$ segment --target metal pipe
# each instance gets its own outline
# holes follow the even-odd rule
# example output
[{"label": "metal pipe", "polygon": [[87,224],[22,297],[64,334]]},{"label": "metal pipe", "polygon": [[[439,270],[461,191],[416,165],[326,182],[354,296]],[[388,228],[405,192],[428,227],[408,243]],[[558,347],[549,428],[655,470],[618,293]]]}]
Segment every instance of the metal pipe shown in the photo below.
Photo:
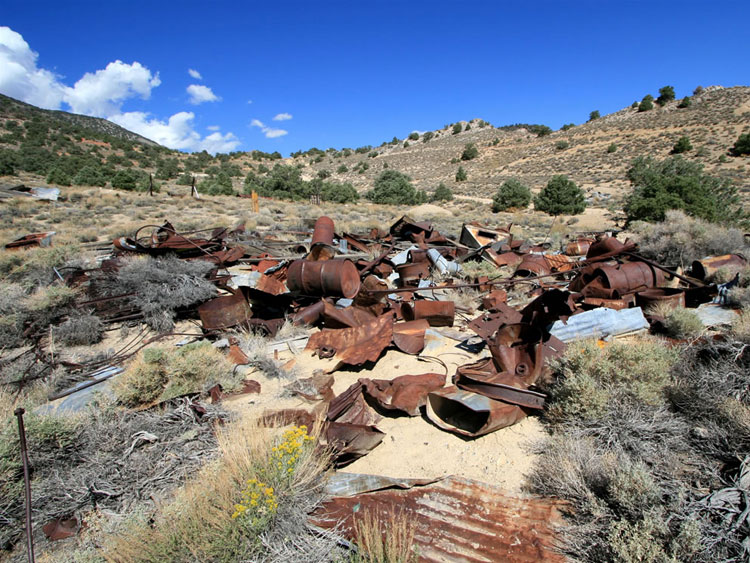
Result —
[{"label": "metal pipe", "polygon": [[27,541],[27,553],[29,563],[34,563],[35,559],[34,554],[32,527],[31,500],[31,492],[29,466],[23,416],[26,411],[22,408],[18,408],[13,412],[17,416],[22,460],[23,464],[23,472],[25,488],[25,521]]}]

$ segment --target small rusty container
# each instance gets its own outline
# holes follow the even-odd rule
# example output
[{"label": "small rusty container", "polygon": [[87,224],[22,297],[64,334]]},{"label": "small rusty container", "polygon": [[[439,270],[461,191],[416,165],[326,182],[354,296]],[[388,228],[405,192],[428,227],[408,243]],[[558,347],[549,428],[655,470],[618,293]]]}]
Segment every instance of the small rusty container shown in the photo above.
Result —
[{"label": "small rusty container", "polygon": [[287,273],[287,285],[290,291],[312,296],[323,296],[352,298],[356,296],[360,288],[360,281],[359,274],[354,263],[348,260],[324,260],[320,261],[296,260],[290,264]]},{"label": "small rusty container", "polygon": [[420,300],[411,305],[405,302],[401,308],[401,313],[406,321],[420,320],[421,319],[427,320],[430,326],[453,326],[455,317],[455,305],[453,301],[436,301]]},{"label": "small rusty container", "polygon": [[396,267],[396,271],[398,272],[402,286],[418,286],[420,279],[426,279],[429,275],[429,262],[418,262],[411,264],[409,263],[400,265]]},{"label": "small rusty container", "polygon": [[685,307],[685,293],[682,289],[676,288],[652,288],[635,294],[636,305],[645,310],[651,306],[658,303],[668,303],[672,308]]}]

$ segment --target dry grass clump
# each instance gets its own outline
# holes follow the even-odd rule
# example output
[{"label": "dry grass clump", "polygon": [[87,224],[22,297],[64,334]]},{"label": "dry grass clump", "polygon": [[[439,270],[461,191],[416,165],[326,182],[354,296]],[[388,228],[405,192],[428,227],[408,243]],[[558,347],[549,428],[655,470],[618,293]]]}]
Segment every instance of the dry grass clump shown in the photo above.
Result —
[{"label": "dry grass clump", "polygon": [[148,521],[133,521],[121,534],[107,539],[104,554],[108,561],[119,562],[240,561],[320,561],[331,557],[336,544],[328,537],[315,535],[306,523],[306,515],[321,499],[327,458],[315,449],[303,428],[293,428],[280,437],[277,432],[257,426],[256,421],[247,418],[220,429],[217,434],[221,457],[201,470],[191,482],[178,492],[173,502],[166,505]]},{"label": "dry grass clump", "polygon": [[694,311],[682,307],[678,307],[671,310],[664,319],[664,327],[668,335],[674,338],[681,339],[695,338],[703,332],[705,327],[699,317]]},{"label": "dry grass clump", "polygon": [[739,278],[737,286],[729,291],[727,301],[732,306],[744,309],[750,309],[750,266],[746,266],[739,271]]},{"label": "dry grass clump", "polygon": [[[745,538],[750,535],[750,524],[742,521],[743,504],[736,490],[747,491],[747,477],[743,482],[743,468],[750,465],[750,356],[747,346],[728,338],[721,340],[698,340],[681,351],[677,362],[671,350],[662,362],[644,361],[643,378],[661,364],[666,374],[650,389],[639,388],[641,382],[629,376],[617,383],[636,390],[624,393],[609,381],[607,398],[590,392],[613,360],[625,372],[641,372],[637,363],[628,365],[619,351],[612,357],[585,346],[570,350],[557,368],[563,390],[571,378],[588,383],[551,396],[550,419],[553,424],[551,437],[537,449],[540,456],[529,481],[532,491],[570,500],[569,526],[564,532],[564,550],[578,560],[595,562],[678,561],[704,562],[745,560],[750,554]],[[592,397],[597,408],[585,408],[583,403]]]},{"label": "dry grass clump", "polygon": [[651,405],[659,404],[662,399],[663,390],[670,381],[669,370],[677,358],[677,352],[656,338],[642,338],[628,342],[617,341],[600,348],[594,341],[586,341],[570,346],[564,358],[553,365],[558,378],[549,390],[552,402],[548,415],[552,420],[563,421],[574,419],[593,419],[605,413],[609,404],[625,400],[629,398]]},{"label": "dry grass clump", "polygon": [[73,314],[63,323],[52,328],[52,334],[55,341],[67,346],[91,345],[101,341],[104,333],[104,325],[100,318],[90,313],[79,313]]},{"label": "dry grass clump", "polygon": [[750,255],[750,247],[746,244],[742,231],[734,228],[727,228],[690,217],[677,210],[667,211],[665,221],[660,223],[634,222],[631,229],[637,236],[640,253],[663,264],[686,267],[694,261],[705,257],[730,253]]},{"label": "dry grass clump", "polygon": [[224,390],[230,392],[237,389],[241,382],[241,376],[234,374],[234,366],[222,353],[205,341],[186,345],[180,348],[152,347],[142,351],[115,383],[114,390],[119,402],[127,406],[132,407],[164,401],[189,394],[204,392],[215,384],[220,384]]},{"label": "dry grass clump", "polygon": [[742,311],[735,320],[732,325],[732,332],[733,336],[743,343],[750,344],[750,311]]},{"label": "dry grass clump", "polygon": [[401,512],[394,505],[389,512],[387,517],[367,511],[354,516],[354,538],[357,548],[357,552],[350,560],[357,563],[414,563],[419,559],[414,544],[416,524]]}]

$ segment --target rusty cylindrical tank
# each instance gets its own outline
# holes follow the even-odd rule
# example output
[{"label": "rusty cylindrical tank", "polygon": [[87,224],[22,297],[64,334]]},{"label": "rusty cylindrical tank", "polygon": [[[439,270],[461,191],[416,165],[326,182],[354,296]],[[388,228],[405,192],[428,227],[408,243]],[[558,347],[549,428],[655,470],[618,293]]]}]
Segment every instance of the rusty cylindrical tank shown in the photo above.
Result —
[{"label": "rusty cylindrical tank", "polygon": [[290,264],[287,273],[287,285],[290,291],[312,296],[323,296],[352,298],[356,296],[360,288],[360,281],[359,274],[354,263],[348,260],[328,260],[318,261],[296,260]]},{"label": "rusty cylindrical tank", "polygon": [[332,258],[335,254],[335,249],[333,248],[334,226],[333,220],[326,216],[320,216],[317,220],[314,227],[311,243],[310,260],[327,260]]},{"label": "rusty cylindrical tank", "polygon": [[401,312],[406,321],[418,320],[422,319],[427,320],[430,326],[453,326],[455,315],[455,303],[452,301],[437,301],[419,300],[412,305],[405,303],[402,305]]}]

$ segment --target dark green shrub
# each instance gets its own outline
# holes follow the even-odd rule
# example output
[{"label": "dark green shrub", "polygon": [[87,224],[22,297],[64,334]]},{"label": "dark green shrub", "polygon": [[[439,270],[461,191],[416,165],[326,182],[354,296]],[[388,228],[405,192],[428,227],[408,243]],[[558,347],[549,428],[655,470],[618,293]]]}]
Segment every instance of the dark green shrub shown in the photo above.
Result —
[{"label": "dark green shrub", "polygon": [[682,136],[675,144],[671,152],[673,154],[678,154],[692,150],[692,144],[687,136]]},{"label": "dark green shrub", "polygon": [[180,175],[176,181],[177,186],[178,185],[185,185],[187,186],[192,185],[193,179],[193,175],[189,172],[184,172],[184,173]]},{"label": "dark green shrub", "polygon": [[699,85],[694,89],[693,94],[695,96],[697,96],[703,93],[704,89],[703,87]]},{"label": "dark green shrub", "polygon": [[592,121],[597,119],[600,118],[600,112],[597,110],[593,110],[595,111],[590,112],[589,119],[588,121]]},{"label": "dark green shrub", "polygon": [[561,140],[556,142],[555,147],[558,150],[564,150],[570,147],[570,145],[569,141],[565,140]]},{"label": "dark green shrub", "polygon": [[323,179],[323,180],[328,178],[331,176],[331,172],[328,170],[324,169],[319,171],[318,172],[317,174],[318,178]]},{"label": "dark green shrub", "polygon": [[351,183],[347,183],[323,182],[320,188],[321,199],[324,201],[339,203],[348,203],[358,201],[359,195],[357,191]]},{"label": "dark green shrub", "polygon": [[531,131],[536,133],[537,137],[543,137],[548,135],[552,133],[552,129],[549,127],[545,125],[536,125],[538,126],[533,126],[533,131]]},{"label": "dark green shrub", "polygon": [[675,100],[675,92],[673,86],[663,86],[659,91],[659,96],[656,101],[660,106],[664,106],[670,101]]},{"label": "dark green shrub", "polygon": [[116,172],[114,176],[112,177],[111,182],[113,188],[131,191],[136,190],[137,175],[131,170],[127,169],[123,169]]},{"label": "dark green shrub", "polygon": [[459,167],[455,176],[455,181],[458,182],[462,182],[467,180],[467,174],[465,170],[462,166],[459,166]]},{"label": "dark green shrub", "polygon": [[101,167],[93,166],[85,166],[77,173],[73,179],[75,185],[94,186],[104,187],[106,184],[107,179],[103,169]]},{"label": "dark green shrub", "polygon": [[410,142],[406,141],[403,144],[404,149],[409,147],[409,143]]},{"label": "dark green shrub", "polygon": [[678,104],[677,108],[687,108],[691,106],[692,102],[692,101],[691,97],[687,96],[683,98],[682,98]]},{"label": "dark green shrub", "polygon": [[531,200],[531,190],[517,179],[513,178],[504,182],[497,191],[493,198],[492,208],[493,212],[497,212],[504,211],[508,209],[522,209],[527,208]]},{"label": "dark green shrub", "polygon": [[461,132],[463,128],[461,124],[460,123],[456,123],[455,125],[454,123],[452,130],[452,134],[455,135]]},{"label": "dark green shrub", "polygon": [[418,132],[413,132],[409,134],[408,139],[413,140],[418,140],[420,136]]},{"label": "dark green shrub", "polygon": [[345,164],[341,164],[337,169],[336,172],[340,174],[342,174],[348,172],[348,168]]},{"label": "dark green shrub", "polygon": [[467,123],[465,128],[464,131],[469,131],[471,128],[471,124],[469,123]]},{"label": "dark green shrub", "polygon": [[545,187],[534,199],[535,208],[551,215],[569,214],[574,215],[582,213],[586,207],[585,197],[583,192],[574,182],[564,175],[555,175],[548,183]]},{"label": "dark green shrub", "polygon": [[467,143],[461,156],[461,160],[467,161],[475,158],[479,155],[479,151],[474,143]]},{"label": "dark green shrub", "polygon": [[742,133],[735,142],[731,150],[731,152],[734,156],[738,156],[750,154],[750,133]]},{"label": "dark green shrub", "polygon": [[18,168],[19,160],[18,155],[16,151],[8,149],[0,150],[0,175],[15,175],[17,166]]},{"label": "dark green shrub", "polygon": [[638,111],[641,112],[649,111],[653,109],[653,96],[647,94],[640,103],[638,107]]},{"label": "dark green shrub", "polygon": [[414,204],[418,202],[418,194],[411,182],[411,178],[404,174],[395,170],[388,170],[384,171],[376,178],[373,189],[366,193],[366,198],[375,203],[386,204]]},{"label": "dark green shrub", "polygon": [[631,105],[631,108],[634,109],[638,109],[639,107],[639,103],[636,99]]},{"label": "dark green shrub", "polygon": [[611,143],[608,147],[607,149],[607,153],[615,153],[618,147],[615,143]]},{"label": "dark green shrub", "polygon": [[428,131],[422,135],[422,141],[425,143],[432,139],[434,137],[434,133],[432,131]]},{"label": "dark green shrub", "polygon": [[234,195],[235,193],[233,189],[231,177],[225,171],[221,171],[216,175],[203,180],[198,186],[199,193],[204,193],[210,195]]},{"label": "dark green shrub", "polygon": [[452,191],[446,186],[442,183],[440,183],[431,196],[430,201],[451,201],[454,197]]},{"label": "dark green shrub", "polygon": [[562,131],[566,131],[576,126],[575,125],[574,123],[567,123],[569,124],[564,124],[561,128]]},{"label": "dark green shrub", "polygon": [[748,218],[740,203],[736,188],[729,181],[705,174],[700,163],[688,161],[679,156],[674,156],[662,161],[656,161],[650,157],[637,157],[626,174],[633,187],[633,192],[625,199],[625,211],[629,222],[636,220],[655,221],[663,221],[667,209],[681,209],[689,215],[717,223],[741,223]]}]

